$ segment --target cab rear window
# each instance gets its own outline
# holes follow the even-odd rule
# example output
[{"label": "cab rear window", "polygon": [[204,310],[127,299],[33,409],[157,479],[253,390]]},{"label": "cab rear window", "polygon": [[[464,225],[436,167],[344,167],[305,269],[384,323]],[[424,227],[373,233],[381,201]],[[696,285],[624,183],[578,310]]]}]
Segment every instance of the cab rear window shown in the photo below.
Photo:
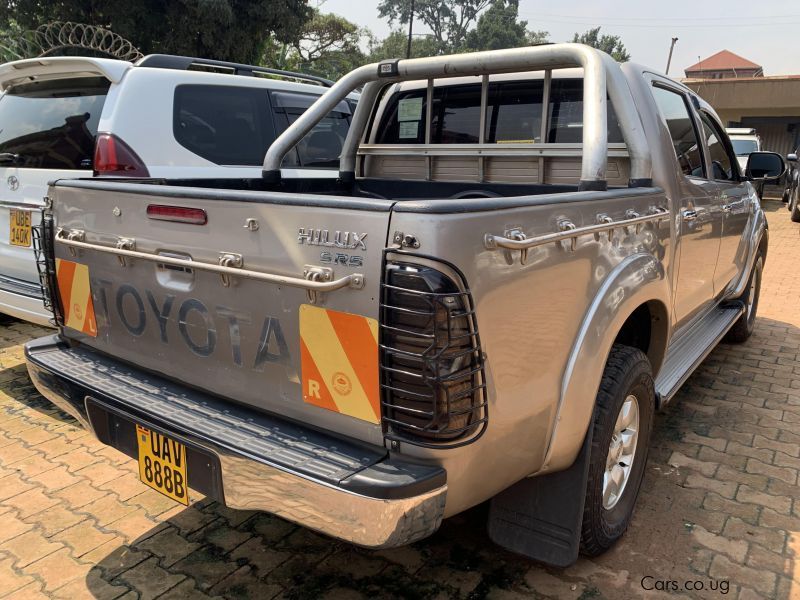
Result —
[{"label": "cab rear window", "polygon": [[[553,79],[549,105],[549,121],[545,130],[546,139],[542,140],[542,120],[543,84],[542,80],[498,82],[489,84],[484,139],[486,143],[581,143],[583,132],[583,81],[578,79]],[[400,92],[389,100],[379,128],[376,142],[382,144],[426,144],[426,130],[430,128],[430,144],[465,144],[478,143],[480,139],[481,84],[470,84],[437,87],[433,91],[430,125],[427,121],[427,92],[425,88]],[[608,132],[608,143],[624,142],[618,122],[609,101]]]},{"label": "cab rear window", "polygon": [[109,81],[103,78],[75,78],[61,80],[34,82],[12,87],[0,99],[0,166],[14,165],[19,167],[49,169],[91,169],[96,135],[100,117],[109,87]]}]

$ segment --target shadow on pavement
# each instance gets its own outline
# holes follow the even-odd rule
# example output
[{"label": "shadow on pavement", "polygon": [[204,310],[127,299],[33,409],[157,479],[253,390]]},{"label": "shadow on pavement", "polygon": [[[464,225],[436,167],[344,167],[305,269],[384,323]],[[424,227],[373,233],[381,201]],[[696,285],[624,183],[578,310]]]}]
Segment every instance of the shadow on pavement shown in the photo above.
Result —
[{"label": "shadow on pavement", "polygon": [[[703,470],[728,468],[730,478],[764,477],[747,474],[743,464],[736,467],[736,456],[724,454],[725,439],[735,440],[767,410],[775,410],[776,395],[758,384],[760,370],[767,373],[770,360],[778,364],[783,344],[798,346],[800,329],[783,322],[760,318],[753,336],[745,345],[720,345],[695,372],[672,403],[657,415],[647,472],[634,519],[624,538],[606,554],[594,559],[583,558],[565,570],[544,568],[494,546],[485,534],[486,504],[445,521],[436,535],[407,547],[380,551],[364,550],[314,533],[267,514],[231,510],[205,499],[100,559],[86,583],[99,597],[102,586],[123,584],[156,594],[171,588],[176,597],[268,598],[277,595],[289,598],[517,598],[521,597],[622,598],[648,595],[646,586],[655,581],[677,581],[681,585],[718,585],[716,591],[681,591],[690,598],[718,597],[726,587],[735,598],[739,587],[763,585],[754,578],[765,570],[748,565],[744,555],[731,559],[723,546],[738,539],[726,529],[728,520],[761,531],[759,498],[738,504],[726,490],[734,484]],[[784,586],[778,580],[771,594],[761,589],[763,595],[781,600],[793,597],[791,581],[796,559],[790,544],[773,550],[772,557],[783,562]],[[698,439],[720,449],[698,459]],[[676,457],[694,457],[678,466]],[[795,404],[800,415],[800,393]]]}]

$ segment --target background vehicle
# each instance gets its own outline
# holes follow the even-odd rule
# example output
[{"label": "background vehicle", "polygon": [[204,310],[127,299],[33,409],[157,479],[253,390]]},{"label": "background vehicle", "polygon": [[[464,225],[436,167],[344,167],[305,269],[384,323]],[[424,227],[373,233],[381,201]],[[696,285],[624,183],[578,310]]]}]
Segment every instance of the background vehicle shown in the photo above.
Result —
[{"label": "background vehicle", "polygon": [[[44,395],[87,425],[100,440],[138,458],[143,482],[188,503],[184,466],[155,456],[164,442],[188,458],[188,485],[235,508],[262,509],[365,547],[395,547],[431,534],[445,518],[491,498],[489,534],[500,545],[550,564],[569,564],[579,551],[599,555],[624,533],[632,514],[645,468],[654,411],[666,403],[722,337],[742,342],[753,330],[768,239],[764,215],[751,182],[743,180],[729,140],[711,107],[687,88],[638,64],[617,65],[608,55],[580,44],[561,44],[492,52],[384,62],[359,68],[341,79],[268,149],[261,179],[236,182],[169,181],[134,183],[94,180],[56,182],[43,228],[50,296],[55,302],[60,334],[28,343],[26,353],[32,381]],[[339,179],[319,182],[314,195],[279,173],[284,154],[354,88],[364,86],[341,157]],[[784,161],[774,153],[751,153],[747,171],[756,177],[780,177]],[[155,479],[155,464],[181,479],[180,494]]]},{"label": "background vehicle", "polygon": [[798,167],[798,154],[800,154],[800,147],[793,152],[787,155],[787,171],[785,178],[783,198],[787,203],[787,207],[790,212],[792,222],[800,222],[800,170]]},{"label": "background vehicle", "polygon": [[761,151],[761,141],[754,128],[725,128],[728,134],[739,164],[741,172],[744,172],[749,154],[753,152]]},{"label": "background vehicle", "polygon": [[[44,308],[30,237],[50,181],[61,178],[95,176],[135,177],[194,177],[227,178],[258,177],[264,152],[271,142],[331,84],[315,77],[255,67],[182,57],[151,55],[134,64],[118,60],[76,57],[37,58],[0,65],[0,200],[0,312],[45,325],[53,316]],[[357,96],[351,96],[336,107],[286,159],[284,175],[294,178],[301,167],[305,176],[336,177],[339,152]]]}]

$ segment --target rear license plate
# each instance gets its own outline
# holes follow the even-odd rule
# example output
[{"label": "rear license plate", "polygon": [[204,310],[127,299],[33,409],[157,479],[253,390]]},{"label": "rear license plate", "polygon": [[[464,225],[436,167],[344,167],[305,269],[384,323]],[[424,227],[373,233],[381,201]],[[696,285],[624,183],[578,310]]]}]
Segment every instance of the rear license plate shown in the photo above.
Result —
[{"label": "rear license plate", "polygon": [[9,239],[10,245],[27,247],[31,247],[31,211],[12,209],[10,211],[10,226]]},{"label": "rear license plate", "polygon": [[188,506],[189,502],[186,462],[187,458],[186,449],[184,445],[161,434],[152,431],[140,425],[136,425],[139,471],[141,481],[152,488],[180,503]]}]

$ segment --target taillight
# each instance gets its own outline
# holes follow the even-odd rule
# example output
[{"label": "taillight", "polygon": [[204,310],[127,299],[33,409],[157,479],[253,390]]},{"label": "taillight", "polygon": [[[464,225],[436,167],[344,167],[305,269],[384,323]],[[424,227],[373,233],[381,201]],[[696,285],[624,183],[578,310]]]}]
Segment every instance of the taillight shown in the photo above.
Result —
[{"label": "taillight", "polygon": [[149,172],[141,159],[126,143],[114,135],[106,133],[99,133],[96,138],[94,161],[93,167],[95,176],[142,177],[149,177]]},{"label": "taillight", "polygon": [[443,272],[426,265],[388,261],[386,269],[381,301],[381,359],[382,419],[387,437],[418,445],[438,448],[459,446],[474,441],[485,429],[488,416],[482,354],[470,292],[462,290],[456,282]]},{"label": "taillight", "polygon": [[166,205],[148,205],[146,210],[148,218],[159,220],[176,222],[199,225],[205,225],[207,222],[207,214],[204,209]]}]

